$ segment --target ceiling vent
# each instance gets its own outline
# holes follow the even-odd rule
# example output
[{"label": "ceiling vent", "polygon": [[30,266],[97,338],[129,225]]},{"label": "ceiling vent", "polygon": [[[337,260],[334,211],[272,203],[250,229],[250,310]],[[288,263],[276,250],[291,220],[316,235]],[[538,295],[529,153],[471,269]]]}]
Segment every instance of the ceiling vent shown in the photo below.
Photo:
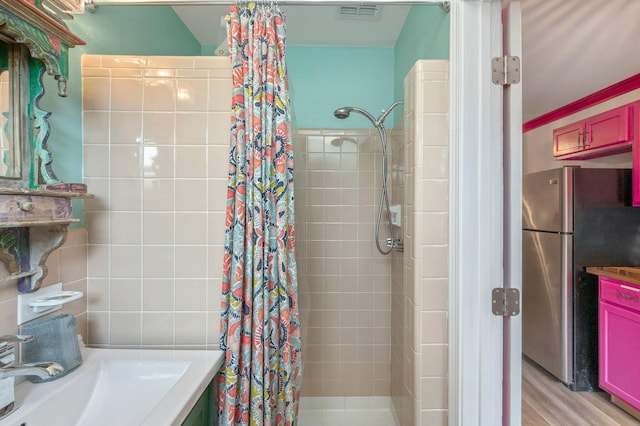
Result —
[{"label": "ceiling vent", "polygon": [[343,19],[372,20],[379,20],[381,13],[381,6],[373,5],[353,5],[349,6],[343,6],[339,7],[338,16]]}]

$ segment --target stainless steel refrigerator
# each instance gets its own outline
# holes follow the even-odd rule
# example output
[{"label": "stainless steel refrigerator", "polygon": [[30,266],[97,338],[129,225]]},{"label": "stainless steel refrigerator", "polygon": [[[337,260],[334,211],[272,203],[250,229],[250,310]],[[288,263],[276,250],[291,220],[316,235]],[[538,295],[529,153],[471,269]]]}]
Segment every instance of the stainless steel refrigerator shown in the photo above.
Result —
[{"label": "stainless steel refrigerator", "polygon": [[598,389],[598,295],[597,278],[585,272],[585,266],[623,265],[628,266],[640,265],[640,208],[631,207],[631,170],[566,167],[524,175],[523,182],[523,277],[522,289],[523,351],[525,355],[550,372],[573,390],[589,391]]}]

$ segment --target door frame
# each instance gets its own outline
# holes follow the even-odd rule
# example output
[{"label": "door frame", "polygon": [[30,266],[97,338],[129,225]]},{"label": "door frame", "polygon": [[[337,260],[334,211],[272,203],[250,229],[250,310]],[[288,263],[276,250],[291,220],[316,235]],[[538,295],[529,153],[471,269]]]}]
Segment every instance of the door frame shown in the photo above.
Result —
[{"label": "door frame", "polygon": [[[523,166],[522,158],[523,140],[523,103],[522,84],[506,85],[503,94],[504,201],[505,222],[504,251],[504,287],[516,288],[522,295],[522,188]],[[503,425],[520,425],[522,421],[522,316],[504,317],[504,342]],[[503,0],[503,51],[508,55],[522,58],[522,21],[521,0]]]},{"label": "door frame", "polygon": [[503,416],[503,345],[504,319],[491,313],[491,289],[504,286],[504,215],[513,216],[513,208],[504,209],[503,126],[503,88],[491,82],[491,58],[502,56],[502,0],[451,0],[450,68],[451,73],[450,138],[450,262],[449,266],[450,294],[449,363],[450,367],[449,410],[449,425],[488,425],[511,424],[512,415]]}]

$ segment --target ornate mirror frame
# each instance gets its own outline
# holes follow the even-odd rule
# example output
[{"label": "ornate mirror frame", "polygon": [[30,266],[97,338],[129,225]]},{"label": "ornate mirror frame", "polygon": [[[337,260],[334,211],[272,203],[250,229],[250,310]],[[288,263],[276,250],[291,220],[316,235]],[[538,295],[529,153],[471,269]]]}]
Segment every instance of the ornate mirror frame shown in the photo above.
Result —
[{"label": "ornate mirror frame", "polygon": [[9,111],[11,131],[20,148],[21,177],[14,179],[0,178],[0,262],[9,274],[0,278],[0,282],[16,280],[19,292],[28,293],[38,290],[47,274],[46,260],[50,253],[62,245],[66,239],[68,226],[79,221],[72,216],[71,198],[87,198],[92,197],[81,184],[67,184],[59,182],[52,169],[52,157],[46,146],[50,130],[47,119],[51,114],[39,108],[39,102],[44,94],[43,77],[46,72],[58,81],[58,95],[66,97],[66,83],[68,76],[68,49],[84,43],[59,22],[38,8],[39,0],[0,0],[0,39],[9,46],[6,60],[10,70],[11,104]]},{"label": "ornate mirror frame", "polygon": [[27,0],[0,0],[0,34],[22,48],[28,49],[28,53],[19,53],[20,75],[16,80],[22,80],[28,75],[28,85],[23,81],[19,81],[14,99],[19,98],[20,105],[15,111],[26,111],[28,126],[23,123],[14,123],[14,128],[22,130],[20,136],[23,147],[28,147],[28,151],[23,153],[22,170],[22,180],[12,183],[8,181],[6,186],[36,188],[42,185],[54,184],[59,182],[52,168],[52,157],[46,146],[50,130],[48,122],[49,112],[41,110],[38,103],[44,94],[44,87],[42,81],[45,72],[57,79],[59,96],[66,97],[66,84],[68,77],[68,49],[85,43],[69,31],[64,25],[51,17]]}]

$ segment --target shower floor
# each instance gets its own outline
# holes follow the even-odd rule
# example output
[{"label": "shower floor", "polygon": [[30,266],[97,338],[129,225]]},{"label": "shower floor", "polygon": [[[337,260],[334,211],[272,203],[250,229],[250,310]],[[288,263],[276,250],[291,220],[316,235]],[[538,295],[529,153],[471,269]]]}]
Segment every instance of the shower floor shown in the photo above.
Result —
[{"label": "shower floor", "polygon": [[299,426],[394,426],[396,425],[390,410],[370,409],[363,409],[361,410],[345,410],[341,411],[335,410],[301,410],[299,414]]},{"label": "shower floor", "polygon": [[302,397],[300,405],[298,426],[396,426],[390,407],[390,398],[386,397]]}]

